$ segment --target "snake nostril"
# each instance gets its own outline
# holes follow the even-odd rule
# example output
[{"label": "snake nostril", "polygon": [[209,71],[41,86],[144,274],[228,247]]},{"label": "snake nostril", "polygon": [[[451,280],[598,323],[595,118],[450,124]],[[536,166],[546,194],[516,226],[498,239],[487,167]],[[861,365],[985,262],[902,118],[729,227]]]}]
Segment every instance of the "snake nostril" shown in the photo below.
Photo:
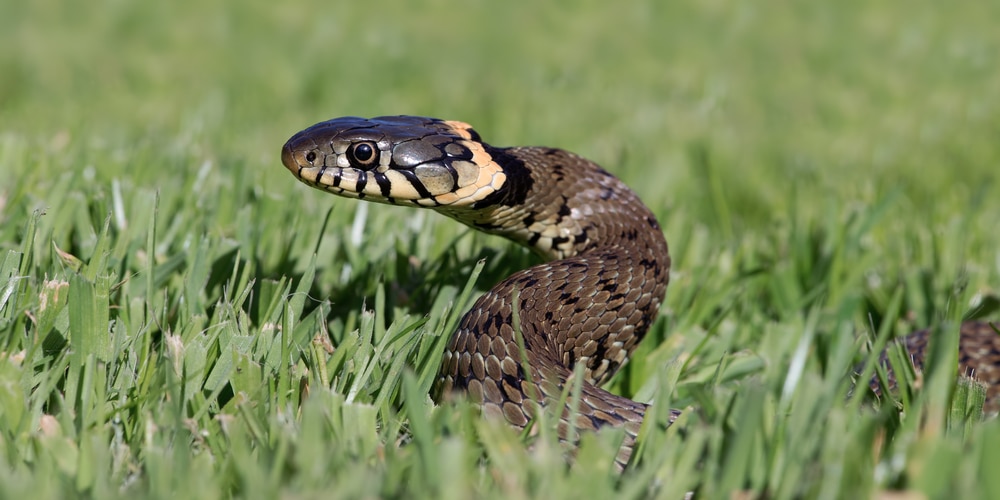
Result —
[{"label": "snake nostril", "polygon": [[305,156],[306,161],[310,162],[310,163],[314,162],[317,156],[315,152],[313,151],[309,151]]}]

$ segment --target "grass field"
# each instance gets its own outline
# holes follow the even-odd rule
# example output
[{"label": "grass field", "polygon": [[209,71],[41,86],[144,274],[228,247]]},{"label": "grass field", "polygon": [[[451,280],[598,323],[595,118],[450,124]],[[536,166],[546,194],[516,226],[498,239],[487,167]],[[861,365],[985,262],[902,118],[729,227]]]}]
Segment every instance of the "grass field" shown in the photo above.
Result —
[{"label": "grass field", "polygon": [[[678,498],[693,490],[702,498],[863,498],[899,491],[911,498],[1000,498],[1000,426],[954,404],[954,321],[964,317],[997,318],[1000,277],[1000,39],[998,2],[734,2],[550,2],[518,7],[511,2],[242,2],[31,1],[0,2],[0,498],[136,497],[207,498],[417,497]],[[619,476],[611,466],[620,433],[587,434],[571,467],[550,433],[527,439],[457,403],[435,406],[428,395],[446,339],[472,297],[534,260],[526,251],[426,212],[340,200],[298,184],[279,163],[279,148],[297,130],[337,115],[419,114],[468,121],[493,145],[556,145],[593,159],[629,183],[661,219],[673,256],[672,282],[661,315],[635,358],[609,386],[616,393],[686,410],[677,425],[665,430],[662,410],[647,420],[637,462]],[[852,366],[867,359],[867,343],[932,325],[945,325],[929,370],[898,394],[903,411],[850,391]]]}]

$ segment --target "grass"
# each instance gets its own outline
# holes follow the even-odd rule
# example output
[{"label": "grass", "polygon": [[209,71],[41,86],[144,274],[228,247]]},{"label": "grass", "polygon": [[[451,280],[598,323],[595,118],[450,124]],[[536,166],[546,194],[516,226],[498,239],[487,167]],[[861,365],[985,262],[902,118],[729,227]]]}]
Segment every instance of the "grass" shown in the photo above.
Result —
[{"label": "grass", "polygon": [[[229,6],[186,0],[166,3],[37,1],[0,4],[0,484],[0,497],[540,497],[706,497],[869,497],[896,490],[917,497],[998,497],[1000,426],[960,411],[948,341],[960,317],[997,318],[1000,248],[997,165],[1000,160],[997,6],[987,1],[940,8],[936,3],[667,2],[555,2],[531,7],[479,2],[253,3]],[[460,402],[434,406],[428,395],[446,338],[475,295],[533,259],[526,252],[426,212],[363,204],[307,190],[281,168],[277,152],[288,135],[317,121],[348,115],[419,114],[469,121],[495,145],[540,144],[563,147],[598,161],[634,187],[662,220],[674,259],[672,281],[660,319],[610,390],[654,403],[637,461],[621,477],[612,470],[618,432],[586,435],[571,467],[548,432],[533,442],[486,421]],[[927,372],[897,394],[903,411],[850,391],[852,367],[869,359],[866,346],[919,327],[941,325],[939,349]],[[686,409],[676,426],[664,428],[667,406]]]}]

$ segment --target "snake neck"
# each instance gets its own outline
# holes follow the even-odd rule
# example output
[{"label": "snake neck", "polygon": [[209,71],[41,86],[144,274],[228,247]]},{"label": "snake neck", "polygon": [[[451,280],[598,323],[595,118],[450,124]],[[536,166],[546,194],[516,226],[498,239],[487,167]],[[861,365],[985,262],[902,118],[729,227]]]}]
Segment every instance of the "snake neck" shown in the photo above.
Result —
[{"label": "snake neck", "polygon": [[669,258],[667,245],[655,216],[625,184],[593,162],[564,150],[541,147],[517,147],[513,148],[490,148],[490,153],[508,177],[505,185],[490,197],[470,207],[438,207],[438,211],[476,229],[505,237],[527,247],[548,260],[561,259],[588,253],[608,251],[618,254],[624,249],[637,258],[669,268]]},{"label": "snake neck", "polygon": [[[666,241],[653,214],[626,185],[594,163],[566,151],[533,147],[489,150],[490,157],[502,167],[507,180],[486,202],[464,207],[437,207],[440,211],[468,225],[522,243],[551,261],[514,273],[482,295],[463,318],[444,355],[439,388],[443,395],[457,388],[468,392],[472,400],[483,405],[484,413],[501,416],[514,426],[524,428],[532,418],[533,411],[526,401],[539,397],[543,404],[555,403],[582,364],[582,397],[572,425],[582,429],[614,425],[624,426],[633,437],[638,430],[646,406],[611,394],[597,387],[608,381],[627,360],[656,317],[667,286],[670,262]],[[524,341],[523,357],[515,338],[515,311]],[[526,359],[532,373],[528,376],[520,362]],[[561,411],[563,419],[573,412]]]}]

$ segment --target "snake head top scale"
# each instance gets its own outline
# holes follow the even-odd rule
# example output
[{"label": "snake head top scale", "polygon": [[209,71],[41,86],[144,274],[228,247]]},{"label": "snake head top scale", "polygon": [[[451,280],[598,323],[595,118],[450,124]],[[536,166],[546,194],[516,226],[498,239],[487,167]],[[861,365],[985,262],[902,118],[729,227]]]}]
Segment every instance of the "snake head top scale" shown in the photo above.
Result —
[{"label": "snake head top scale", "polygon": [[[334,194],[376,202],[431,208],[481,231],[503,236],[528,247],[550,261],[515,273],[485,293],[464,316],[444,355],[438,387],[440,393],[464,392],[488,414],[500,416],[516,427],[526,427],[538,408],[553,404],[572,380],[574,367],[583,364],[582,397],[578,408],[555,408],[565,428],[592,429],[608,425],[626,427],[628,437],[618,463],[627,459],[646,406],[599,389],[626,361],[658,314],[668,280],[670,261],[666,241],[654,215],[625,184],[592,162],[564,150],[541,147],[492,147],[465,123],[420,117],[400,116],[368,119],[349,117],[319,123],[292,136],[282,150],[282,163],[302,182]],[[515,339],[513,314],[516,307],[526,350],[523,357]]]}]

